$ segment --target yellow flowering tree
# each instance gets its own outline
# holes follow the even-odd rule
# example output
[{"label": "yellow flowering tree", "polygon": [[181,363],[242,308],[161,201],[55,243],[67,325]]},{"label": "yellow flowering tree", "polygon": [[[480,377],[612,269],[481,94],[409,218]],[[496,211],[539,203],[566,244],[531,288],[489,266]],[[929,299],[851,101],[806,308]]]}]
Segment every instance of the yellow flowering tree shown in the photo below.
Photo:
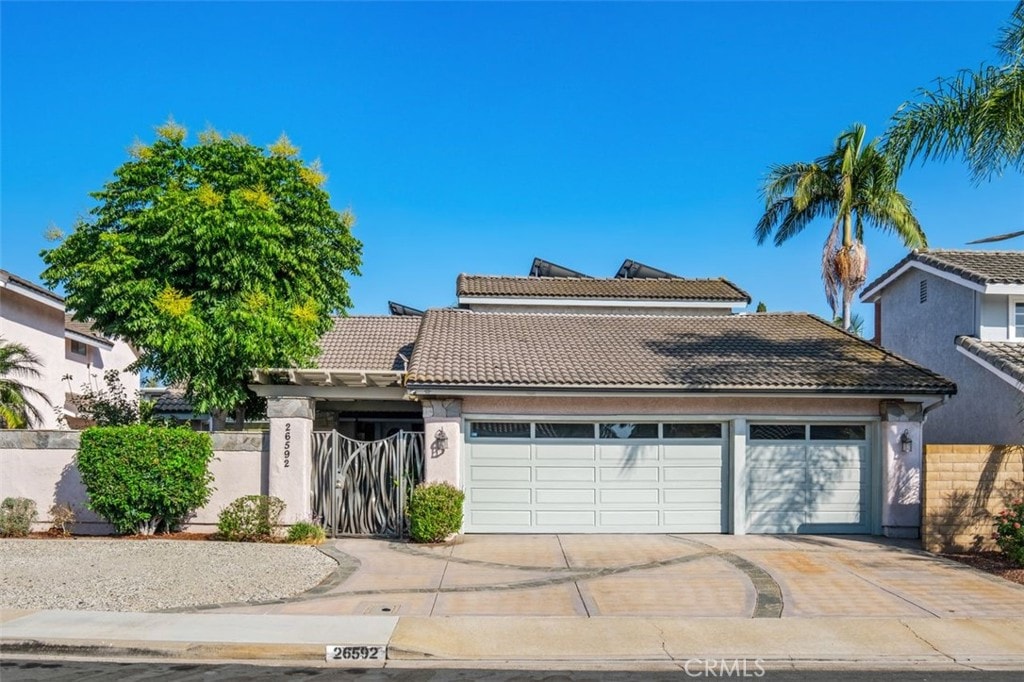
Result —
[{"label": "yellow flowering tree", "polygon": [[348,211],[335,211],[323,186],[327,179],[318,161],[306,164],[286,135],[264,149],[235,134],[225,137],[212,130],[200,134],[198,144],[188,145],[186,129],[172,120],[158,128],[153,144],[137,142],[129,148],[129,157],[103,189],[93,194],[98,205],[54,248],[43,251],[45,281],[51,286],[63,285],[69,306],[105,333],[126,339],[142,351],[137,368],[150,371],[165,383],[186,386],[186,395],[197,410],[217,415],[238,411],[252,397],[246,387],[251,368],[295,366],[309,363],[315,355],[317,338],[330,327],[330,316],[351,307],[346,274],[358,274],[362,245],[351,233],[355,217]]}]

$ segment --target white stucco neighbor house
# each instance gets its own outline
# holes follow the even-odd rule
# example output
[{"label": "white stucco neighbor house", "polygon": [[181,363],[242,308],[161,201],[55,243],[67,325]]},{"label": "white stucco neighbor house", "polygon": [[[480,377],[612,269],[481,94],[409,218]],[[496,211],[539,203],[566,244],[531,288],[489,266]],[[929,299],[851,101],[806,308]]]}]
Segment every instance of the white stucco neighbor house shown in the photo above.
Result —
[{"label": "white stucco neighbor house", "polygon": [[1024,251],[915,250],[866,287],[861,299],[875,304],[876,341],[885,348],[925,366],[955,381],[959,390],[935,416],[925,431],[925,442],[938,443],[987,444],[1015,444],[1024,442]]},{"label": "white stucco neighbor house", "polygon": [[921,430],[925,415],[957,391],[954,383],[936,373],[806,313],[739,313],[750,301],[748,294],[726,279],[686,279],[628,260],[615,276],[595,279],[538,259],[526,277],[459,275],[456,285],[457,307],[417,310],[393,303],[393,316],[340,317],[321,341],[321,353],[314,367],[254,371],[253,390],[269,398],[271,487],[297,518],[310,516],[308,435],[315,428],[370,441],[402,428],[426,432],[425,479],[451,482],[466,491],[464,533],[702,532],[713,533],[862,533],[916,536],[920,522]]},{"label": "white stucco neighbor house", "polygon": [[130,396],[138,390],[140,381],[137,373],[127,371],[128,366],[138,358],[135,350],[124,341],[107,338],[94,330],[88,322],[75,319],[72,311],[66,310],[63,298],[41,286],[4,270],[0,270],[0,337],[9,342],[22,343],[42,360],[41,377],[35,380],[23,379],[50,399],[53,409],[36,404],[45,421],[36,428],[53,429],[58,427],[58,418],[61,414],[74,427],[77,416],[75,394],[86,384],[103,387],[102,374],[111,369],[120,370],[122,383]]}]

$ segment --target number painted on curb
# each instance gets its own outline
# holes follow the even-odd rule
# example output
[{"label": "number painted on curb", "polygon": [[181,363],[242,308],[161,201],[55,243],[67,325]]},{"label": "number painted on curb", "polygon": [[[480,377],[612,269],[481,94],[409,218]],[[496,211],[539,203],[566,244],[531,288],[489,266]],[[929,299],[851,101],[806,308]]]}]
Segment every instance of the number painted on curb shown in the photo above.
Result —
[{"label": "number painted on curb", "polygon": [[346,665],[373,665],[378,664],[383,666],[386,656],[386,650],[384,646],[356,645],[327,645],[325,653],[325,659],[327,663]]}]

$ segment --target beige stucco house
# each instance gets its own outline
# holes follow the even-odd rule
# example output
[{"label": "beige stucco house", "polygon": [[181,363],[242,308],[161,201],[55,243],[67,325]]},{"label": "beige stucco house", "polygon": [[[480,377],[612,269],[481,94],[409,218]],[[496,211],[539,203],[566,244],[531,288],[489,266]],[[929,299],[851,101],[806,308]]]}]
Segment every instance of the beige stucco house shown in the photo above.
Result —
[{"label": "beige stucco house", "polygon": [[[269,399],[271,493],[284,498],[297,518],[318,517],[334,528],[331,516],[352,503],[329,478],[323,488],[328,504],[309,489],[314,462],[349,472],[347,453],[320,460],[308,455],[309,442],[370,441],[407,429],[425,433],[424,478],[452,483],[466,492],[464,532],[548,533],[553,532],[864,533],[915,536],[919,527],[922,428],[927,414],[957,390],[952,381],[806,313],[743,313],[751,298],[727,279],[685,279],[628,260],[614,277],[597,279],[539,260],[525,277],[460,275],[456,284],[457,307],[420,310],[392,304],[393,316],[338,318],[323,339],[316,366],[255,371],[252,388]],[[334,440],[313,438],[312,431],[335,432]]]},{"label": "beige stucco house", "polygon": [[135,350],[126,342],[105,337],[94,330],[88,322],[74,319],[73,311],[67,311],[62,297],[35,283],[0,269],[0,335],[5,341],[23,344],[42,360],[41,378],[24,380],[48,397],[54,409],[38,404],[45,421],[35,427],[43,429],[53,429],[59,426],[59,417],[63,416],[69,425],[74,426],[76,418],[75,394],[86,384],[102,388],[103,373],[112,369],[120,370],[122,383],[131,396],[140,388],[139,374],[126,370],[137,358]]}]

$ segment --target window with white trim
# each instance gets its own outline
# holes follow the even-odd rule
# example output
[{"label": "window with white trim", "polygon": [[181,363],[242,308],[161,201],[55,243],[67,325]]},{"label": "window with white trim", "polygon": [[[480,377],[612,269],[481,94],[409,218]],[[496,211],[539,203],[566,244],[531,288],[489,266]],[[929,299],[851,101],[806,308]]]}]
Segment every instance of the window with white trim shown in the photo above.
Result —
[{"label": "window with white trim", "polygon": [[1010,299],[1010,338],[1014,338],[1018,340],[1024,340],[1024,300],[1018,300]]}]

